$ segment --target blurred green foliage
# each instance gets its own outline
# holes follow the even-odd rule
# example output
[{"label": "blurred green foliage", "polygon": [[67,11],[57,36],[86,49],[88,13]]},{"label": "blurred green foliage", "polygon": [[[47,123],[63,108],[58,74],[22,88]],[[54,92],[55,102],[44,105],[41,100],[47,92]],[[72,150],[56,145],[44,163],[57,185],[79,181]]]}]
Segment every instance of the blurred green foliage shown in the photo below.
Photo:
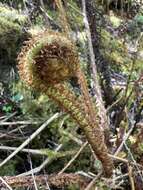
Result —
[{"label": "blurred green foliage", "polygon": [[[118,73],[126,74],[124,75],[127,76],[131,75],[130,81],[138,79],[139,75],[143,69],[143,38],[140,39],[140,45],[138,48],[138,56],[134,59],[129,53],[129,49],[125,40],[129,43],[137,39],[142,31],[143,22],[143,18],[142,14],[139,14],[128,22],[128,30],[124,37],[119,38],[118,36],[114,36],[111,32],[104,27],[101,30],[101,52],[108,61],[112,70]],[[74,122],[67,115],[63,115],[62,117],[51,124],[36,138],[32,142],[29,146],[31,148],[40,149],[46,155],[44,158],[48,156],[54,159],[53,163],[46,168],[49,173],[56,172],[63,168],[66,163],[70,160],[71,152],[77,151],[78,146],[77,145],[69,134],[71,134],[75,137],[85,140],[83,135]],[[0,4],[0,61],[2,64],[9,63],[16,63],[16,58],[23,41],[27,37],[27,33],[24,30],[25,25],[27,25],[27,16],[23,15],[19,11],[2,4]],[[24,85],[22,81],[18,81],[12,84],[12,99],[20,108],[22,112],[20,119],[25,120],[41,121],[42,122],[46,120],[56,112],[61,111],[46,95],[34,92],[29,88]],[[81,11],[74,0],[69,0],[67,15],[70,22],[73,33],[78,31],[78,45],[83,46],[79,48],[81,60],[81,65],[84,70],[87,68],[88,56],[85,52],[87,42],[83,22],[83,15],[79,13]],[[67,170],[67,172],[74,172],[79,170],[96,172],[100,167],[100,163],[96,162],[93,162],[90,149],[86,148],[74,163]],[[11,161],[0,171],[0,175],[16,175],[18,166],[22,170],[26,169],[23,166],[26,161],[27,164],[27,157],[22,154],[21,158],[21,162]],[[32,25],[30,31],[33,35],[43,27],[44,27],[43,16],[39,15],[36,19],[36,26]],[[114,29],[119,27],[124,19],[113,14],[109,19],[111,25]],[[33,167],[35,167],[43,162],[43,156],[31,156]],[[50,145],[49,141],[59,144],[64,144],[61,152],[57,153],[53,152],[54,144]],[[24,6],[23,1],[16,0],[12,0],[11,4],[18,9],[23,9]],[[53,19],[57,21],[58,17],[57,11],[49,9],[46,4],[47,12]],[[102,181],[98,181],[96,185],[102,190],[109,190]],[[126,108],[129,109],[136,98],[136,94],[133,93]],[[12,106],[8,104],[3,107],[3,111],[7,113],[11,112]],[[38,126],[30,126],[28,129],[26,134],[31,134]],[[133,85],[131,84],[127,93],[128,96],[133,89]],[[13,146],[18,146],[22,142],[13,141]],[[71,186],[68,190],[75,190],[79,188]],[[10,1],[6,0],[2,0],[1,2],[10,4]],[[143,144],[140,144],[140,152],[143,152]],[[89,84],[91,79],[85,71]],[[131,69],[133,62],[134,64],[133,72],[131,73]],[[139,107],[143,106],[143,100],[138,108]],[[35,29],[38,25],[39,29]]]},{"label": "blurred green foliage", "polygon": [[17,11],[2,4],[0,4],[0,56],[1,54],[0,59],[1,64],[12,63],[10,64],[15,63],[15,62],[17,55],[19,49],[22,44],[23,40],[27,39],[26,38],[25,31],[24,33],[23,27],[27,20],[27,16],[21,14]]}]

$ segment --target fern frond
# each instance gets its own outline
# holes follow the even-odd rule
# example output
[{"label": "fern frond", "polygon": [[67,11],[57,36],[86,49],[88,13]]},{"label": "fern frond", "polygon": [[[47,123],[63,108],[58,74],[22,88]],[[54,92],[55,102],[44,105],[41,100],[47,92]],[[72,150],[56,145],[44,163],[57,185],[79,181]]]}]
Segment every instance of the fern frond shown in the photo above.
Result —
[{"label": "fern frond", "polygon": [[91,113],[94,110],[92,102],[87,100],[90,100],[84,76],[81,70],[80,71],[81,80],[80,78],[83,94],[83,102],[81,102],[81,98],[78,98],[75,93],[68,88],[66,84],[71,77],[79,77],[76,71],[80,69],[77,52],[76,52],[73,44],[66,37],[59,33],[51,31],[50,32],[46,32],[35,37],[29,41],[20,54],[18,59],[19,61],[19,72],[22,80],[26,81],[29,85],[38,90],[44,93],[57,103],[63,109],[70,114],[70,115],[79,125],[85,134],[88,141],[92,147],[95,153],[103,165],[103,167],[107,176],[111,176],[113,168],[113,164],[112,161],[108,155],[108,151],[106,146],[104,142],[104,137],[103,133],[98,125],[98,122],[96,122],[96,112]]}]

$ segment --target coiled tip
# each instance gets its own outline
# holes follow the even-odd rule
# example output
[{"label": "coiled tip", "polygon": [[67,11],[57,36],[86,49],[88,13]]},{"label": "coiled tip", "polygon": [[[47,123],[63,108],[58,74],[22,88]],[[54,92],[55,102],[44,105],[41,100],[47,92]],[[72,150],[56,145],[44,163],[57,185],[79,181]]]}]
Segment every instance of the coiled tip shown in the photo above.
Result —
[{"label": "coiled tip", "polygon": [[49,31],[45,31],[29,40],[23,48],[21,52],[18,57],[18,62],[19,62],[18,66],[19,72],[21,79],[25,81],[29,85],[35,88],[40,88],[40,86],[45,86],[53,84],[57,84],[67,80],[76,75],[76,72],[78,64],[78,56],[74,46],[73,43],[62,34],[57,32]]}]

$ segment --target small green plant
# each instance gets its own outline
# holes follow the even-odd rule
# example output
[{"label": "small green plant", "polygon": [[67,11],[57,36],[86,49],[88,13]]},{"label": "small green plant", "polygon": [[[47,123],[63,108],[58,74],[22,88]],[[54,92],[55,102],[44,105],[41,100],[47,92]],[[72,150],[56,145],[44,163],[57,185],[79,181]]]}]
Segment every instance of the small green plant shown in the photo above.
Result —
[{"label": "small green plant", "polygon": [[2,111],[6,112],[7,113],[11,112],[13,108],[12,106],[8,104],[9,105],[4,105],[2,109]]}]

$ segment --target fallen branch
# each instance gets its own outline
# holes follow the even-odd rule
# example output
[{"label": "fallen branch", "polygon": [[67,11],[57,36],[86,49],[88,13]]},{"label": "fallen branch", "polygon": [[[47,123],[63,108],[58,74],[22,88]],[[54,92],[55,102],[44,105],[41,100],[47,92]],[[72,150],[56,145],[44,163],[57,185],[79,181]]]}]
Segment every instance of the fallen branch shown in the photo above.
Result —
[{"label": "fallen branch", "polygon": [[[54,151],[56,150],[51,150],[47,148],[43,148],[45,149],[23,149],[19,151],[22,152],[23,152],[35,155],[40,155],[45,156],[43,155],[51,157],[58,159],[57,158],[67,157],[65,156],[71,156],[75,154],[76,152],[77,154],[77,150],[70,150],[58,152]],[[14,151],[18,148],[17,147],[1,146],[0,145],[0,150],[7,151]]]},{"label": "fallen branch", "polygon": [[[85,177],[81,176],[77,174],[71,174],[73,173],[66,174],[64,173],[60,175],[53,174],[51,175],[42,175],[34,176],[36,184],[41,187],[46,187],[47,181],[50,187],[52,187],[64,188],[64,189],[69,186],[74,185],[78,185],[80,189],[81,190],[83,190],[87,185],[90,181],[90,180]],[[14,176],[13,177],[9,176],[4,176],[0,182],[0,189],[6,187],[6,184],[13,188],[18,188],[22,187],[22,188],[26,187],[30,187],[34,186],[34,184],[33,177],[31,176],[18,177]],[[3,179],[6,182],[4,183],[3,183]]]}]

